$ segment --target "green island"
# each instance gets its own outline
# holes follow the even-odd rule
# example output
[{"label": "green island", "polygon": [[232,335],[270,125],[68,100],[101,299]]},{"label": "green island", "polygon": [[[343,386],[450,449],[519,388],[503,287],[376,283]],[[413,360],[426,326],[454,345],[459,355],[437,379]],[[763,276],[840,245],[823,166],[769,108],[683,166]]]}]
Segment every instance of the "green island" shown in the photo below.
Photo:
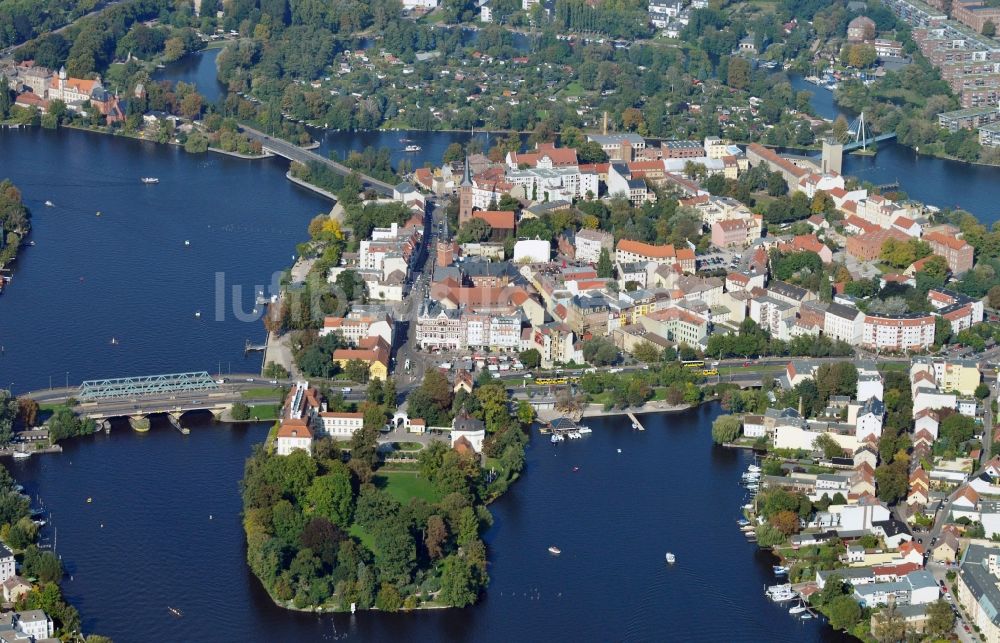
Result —
[{"label": "green island", "polygon": [[425,418],[429,426],[450,426],[457,419],[486,428],[481,455],[470,449],[453,449],[441,438],[420,444],[377,444],[380,433],[395,410],[394,392],[388,397],[380,379],[368,385],[367,399],[355,407],[365,421],[347,443],[324,437],[316,440],[311,451],[296,450],[287,455],[276,455],[273,443],[257,448],[246,465],[242,488],[248,564],[278,605],[301,610],[344,611],[356,608],[389,611],[442,607],[464,607],[475,602],[488,582],[487,551],[480,534],[493,522],[487,504],[504,493],[522,470],[528,429],[534,420],[534,410],[525,402],[513,405],[503,384],[484,377],[472,395],[461,389],[456,394],[444,376],[432,370],[408,399],[409,413]]},{"label": "green island", "polygon": [[[0,292],[3,288],[3,269],[15,260],[19,250],[30,230],[30,211],[23,205],[20,190],[9,180],[5,179],[0,182]],[[0,86],[0,116],[3,112],[2,102],[5,95]]]}]

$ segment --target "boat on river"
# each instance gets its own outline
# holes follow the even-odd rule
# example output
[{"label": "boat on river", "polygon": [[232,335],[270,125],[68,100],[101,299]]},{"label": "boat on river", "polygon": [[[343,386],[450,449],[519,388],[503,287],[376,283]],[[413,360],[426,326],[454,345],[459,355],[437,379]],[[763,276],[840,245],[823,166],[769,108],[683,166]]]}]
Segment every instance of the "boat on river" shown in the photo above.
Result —
[{"label": "boat on river", "polygon": [[564,436],[560,434],[552,434],[551,438],[550,436],[550,441],[553,443],[557,443],[561,442],[565,440]]},{"label": "boat on river", "polygon": [[30,458],[31,455],[30,452],[20,451],[13,451],[13,457],[15,460],[26,459]]},{"label": "boat on river", "polygon": [[52,201],[48,200],[47,199],[44,203],[45,206],[48,207],[54,207],[54,203]]},{"label": "boat on river", "polygon": [[168,606],[167,608],[169,612],[173,615],[177,617],[182,617],[183,613],[177,608]]},{"label": "boat on river", "polygon": [[554,555],[560,555],[562,550],[555,546],[551,546],[547,548],[549,552],[550,553]]},{"label": "boat on river", "polygon": [[794,605],[788,610],[790,615],[795,615],[800,614],[807,611],[808,609],[800,600],[798,604]]},{"label": "boat on river", "polygon": [[421,146],[413,144],[409,145],[407,145],[404,149],[405,152],[418,152],[422,150]]},{"label": "boat on river", "polygon": [[142,177],[140,181],[144,184],[158,184],[160,180],[156,177]]},{"label": "boat on river", "polygon": [[665,555],[665,559],[668,564],[673,564],[676,562],[676,558],[674,554],[668,551]]}]

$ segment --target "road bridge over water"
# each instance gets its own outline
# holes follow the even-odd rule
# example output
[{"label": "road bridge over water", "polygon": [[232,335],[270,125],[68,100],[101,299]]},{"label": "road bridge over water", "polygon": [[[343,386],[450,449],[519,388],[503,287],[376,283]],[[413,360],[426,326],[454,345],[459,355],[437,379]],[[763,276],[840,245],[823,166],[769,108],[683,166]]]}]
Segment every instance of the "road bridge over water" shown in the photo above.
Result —
[{"label": "road bridge over water", "polygon": [[287,141],[271,136],[245,125],[241,125],[241,130],[252,139],[260,142],[264,150],[287,159],[305,164],[316,162],[327,166],[337,173],[346,176],[357,174],[360,178],[365,189],[372,188],[383,195],[392,196],[394,186],[387,183],[356,171],[340,163],[309,150],[304,149]]}]

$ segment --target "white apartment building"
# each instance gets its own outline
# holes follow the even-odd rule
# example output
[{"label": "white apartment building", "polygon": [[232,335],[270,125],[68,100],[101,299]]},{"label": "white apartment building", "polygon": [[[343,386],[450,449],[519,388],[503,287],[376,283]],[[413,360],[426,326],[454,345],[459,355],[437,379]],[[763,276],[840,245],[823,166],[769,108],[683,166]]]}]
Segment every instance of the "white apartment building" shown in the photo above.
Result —
[{"label": "white apartment building", "polygon": [[886,316],[880,315],[865,315],[863,323],[862,346],[875,350],[888,350],[892,351],[919,350],[931,346],[934,342],[935,321],[933,315],[917,315]]}]

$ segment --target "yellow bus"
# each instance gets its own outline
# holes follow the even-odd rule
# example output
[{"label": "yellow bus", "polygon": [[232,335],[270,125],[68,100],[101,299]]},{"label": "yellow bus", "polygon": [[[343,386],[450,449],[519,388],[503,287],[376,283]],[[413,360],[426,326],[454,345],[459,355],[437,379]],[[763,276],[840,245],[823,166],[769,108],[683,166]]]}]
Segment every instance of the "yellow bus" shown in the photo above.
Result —
[{"label": "yellow bus", "polygon": [[704,368],[705,364],[704,360],[690,360],[686,361],[681,362],[685,368],[700,369]]},{"label": "yellow bus", "polygon": [[702,370],[702,375],[705,376],[713,376],[718,375],[718,370],[716,369],[704,369],[706,370]]},{"label": "yellow bus", "polygon": [[539,378],[535,380],[535,383],[539,385],[564,385],[569,382],[568,378],[562,377],[557,378]]}]

